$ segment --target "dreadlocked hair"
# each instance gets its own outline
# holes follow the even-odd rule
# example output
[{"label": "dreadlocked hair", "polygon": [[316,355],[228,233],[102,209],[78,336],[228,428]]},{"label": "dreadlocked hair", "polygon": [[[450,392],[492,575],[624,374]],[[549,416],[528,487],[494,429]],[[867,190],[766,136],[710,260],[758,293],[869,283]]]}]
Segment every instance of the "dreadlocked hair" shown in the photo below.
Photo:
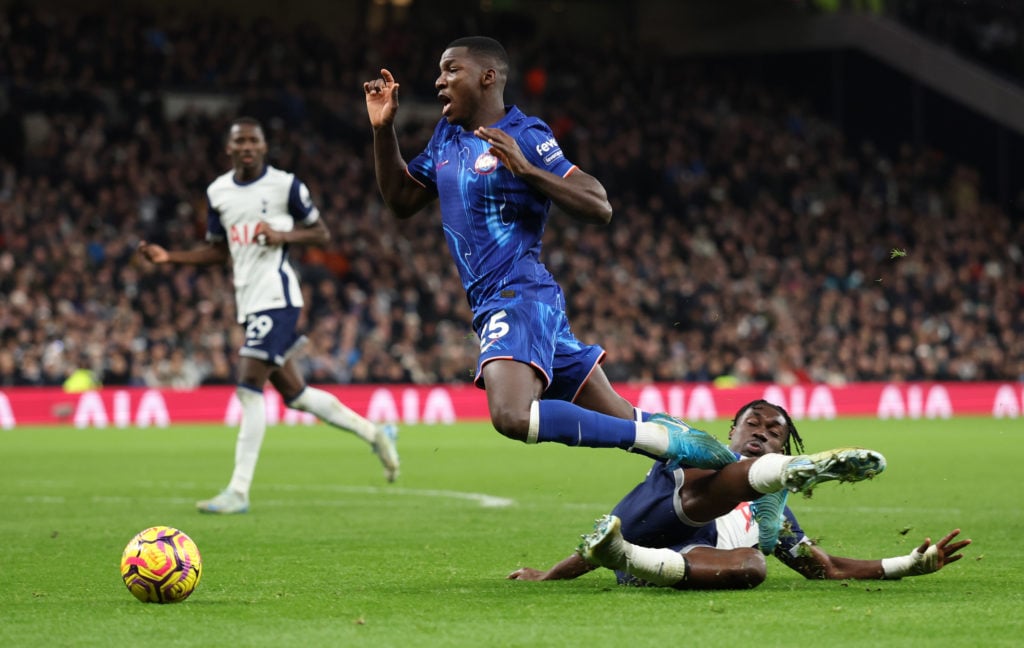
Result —
[{"label": "dreadlocked hair", "polygon": [[777,410],[783,415],[785,423],[789,432],[784,446],[786,455],[793,455],[795,448],[797,454],[803,454],[804,450],[803,441],[799,433],[788,412],[781,406],[763,399],[759,399],[750,402],[740,408],[737,412],[732,423],[734,427],[738,424],[740,416],[749,409],[761,406],[766,406],[771,407]]}]

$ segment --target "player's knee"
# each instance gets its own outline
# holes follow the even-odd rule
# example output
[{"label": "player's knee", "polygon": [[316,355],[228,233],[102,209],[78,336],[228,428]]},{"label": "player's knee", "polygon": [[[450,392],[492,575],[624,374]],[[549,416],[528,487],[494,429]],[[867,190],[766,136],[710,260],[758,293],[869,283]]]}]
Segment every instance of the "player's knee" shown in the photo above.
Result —
[{"label": "player's knee", "polygon": [[529,410],[520,408],[502,407],[500,406],[491,408],[491,422],[495,429],[502,435],[515,440],[526,442],[529,426]]}]

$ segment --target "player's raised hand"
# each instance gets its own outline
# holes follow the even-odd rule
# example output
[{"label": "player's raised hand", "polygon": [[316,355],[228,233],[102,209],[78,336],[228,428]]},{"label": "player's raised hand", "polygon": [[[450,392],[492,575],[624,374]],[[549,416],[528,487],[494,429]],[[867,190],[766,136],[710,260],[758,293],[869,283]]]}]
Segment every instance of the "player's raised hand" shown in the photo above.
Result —
[{"label": "player's raised hand", "polygon": [[389,127],[393,124],[399,103],[398,98],[398,92],[400,85],[395,81],[391,71],[382,68],[380,78],[365,82],[363,86],[369,119],[373,128]]},{"label": "player's raised hand", "polygon": [[140,241],[137,247],[139,254],[152,263],[160,264],[168,262],[169,255],[166,249],[159,245],[144,241]]},{"label": "player's raised hand", "polygon": [[490,153],[499,159],[503,165],[515,175],[520,175],[533,166],[525,157],[515,139],[500,129],[485,127],[479,127],[473,132],[476,136],[491,145]]}]

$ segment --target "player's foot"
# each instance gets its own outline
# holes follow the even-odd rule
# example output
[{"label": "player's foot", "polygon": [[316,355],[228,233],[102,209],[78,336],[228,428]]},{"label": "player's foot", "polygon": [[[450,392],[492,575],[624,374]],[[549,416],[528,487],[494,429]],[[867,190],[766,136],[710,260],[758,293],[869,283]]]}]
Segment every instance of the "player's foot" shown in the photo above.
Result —
[{"label": "player's foot", "polygon": [[205,500],[198,501],[196,504],[198,510],[204,513],[227,514],[237,514],[246,513],[249,509],[248,497],[230,489],[226,489],[212,498]]},{"label": "player's foot", "polygon": [[669,444],[664,458],[676,465],[682,464],[698,468],[718,469],[736,461],[734,453],[724,444],[708,433],[689,426],[679,419],[663,413],[651,415],[649,421],[660,425],[666,429],[669,437]]},{"label": "player's foot", "polygon": [[768,555],[772,554],[777,543],[784,524],[784,511],[789,491],[784,489],[773,493],[766,494],[751,502],[750,507],[753,519],[757,522],[759,532],[758,545],[763,554]]},{"label": "player's foot", "polygon": [[590,564],[611,569],[622,570],[626,565],[626,543],[621,533],[621,520],[615,515],[605,515],[595,521],[593,532],[582,536],[582,540],[577,549],[577,553]]},{"label": "player's foot", "polygon": [[809,493],[817,483],[828,481],[855,482],[873,478],[885,470],[886,464],[884,456],[875,451],[859,448],[841,448],[808,455],[798,455],[783,468],[782,483],[788,491]]},{"label": "player's foot", "polygon": [[374,452],[380,460],[384,470],[384,476],[388,482],[394,482],[398,476],[400,464],[396,444],[398,433],[397,427],[392,424],[383,424],[378,426],[372,446]]}]

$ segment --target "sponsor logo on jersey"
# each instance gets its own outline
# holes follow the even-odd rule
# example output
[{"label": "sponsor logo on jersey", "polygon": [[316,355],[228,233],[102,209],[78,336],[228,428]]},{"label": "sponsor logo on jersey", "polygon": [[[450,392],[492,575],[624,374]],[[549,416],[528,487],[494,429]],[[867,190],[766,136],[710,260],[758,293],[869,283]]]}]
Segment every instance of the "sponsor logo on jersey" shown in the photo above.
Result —
[{"label": "sponsor logo on jersey", "polygon": [[548,165],[549,165],[556,160],[565,156],[560,149],[543,158],[543,162]]},{"label": "sponsor logo on jersey", "polygon": [[541,156],[545,164],[550,164],[554,161],[564,156],[562,150],[553,136],[535,147],[536,153]]}]

